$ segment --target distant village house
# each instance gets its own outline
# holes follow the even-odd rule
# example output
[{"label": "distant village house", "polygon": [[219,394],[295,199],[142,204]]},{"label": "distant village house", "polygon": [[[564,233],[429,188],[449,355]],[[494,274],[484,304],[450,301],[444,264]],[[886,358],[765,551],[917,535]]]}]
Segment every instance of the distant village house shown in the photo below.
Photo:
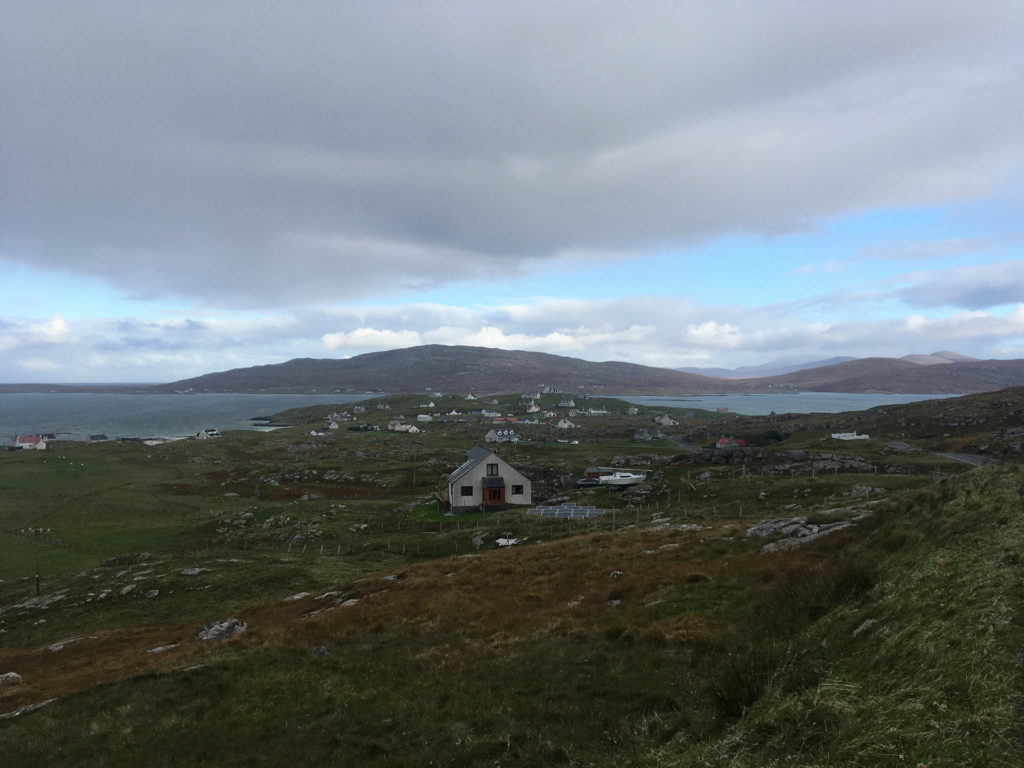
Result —
[{"label": "distant village house", "polygon": [[519,435],[512,429],[490,429],[485,436],[485,442],[496,442],[500,443],[507,442],[518,442],[520,439]]}]

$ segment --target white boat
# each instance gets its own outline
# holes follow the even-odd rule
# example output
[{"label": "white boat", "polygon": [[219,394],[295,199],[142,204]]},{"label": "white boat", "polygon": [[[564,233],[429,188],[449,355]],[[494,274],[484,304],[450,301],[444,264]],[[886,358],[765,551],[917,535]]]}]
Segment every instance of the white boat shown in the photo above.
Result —
[{"label": "white boat", "polygon": [[627,486],[637,484],[643,482],[646,478],[644,474],[622,471],[616,471],[609,474],[603,475],[598,478],[601,485],[616,486]]}]

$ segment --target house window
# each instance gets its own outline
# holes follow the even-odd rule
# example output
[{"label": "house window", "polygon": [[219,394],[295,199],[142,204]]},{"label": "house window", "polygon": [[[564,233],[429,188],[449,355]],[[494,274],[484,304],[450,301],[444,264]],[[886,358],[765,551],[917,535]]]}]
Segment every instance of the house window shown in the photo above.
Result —
[{"label": "house window", "polygon": [[522,495],[524,494],[524,485],[512,485],[511,489],[511,493],[513,496]]},{"label": "house window", "polygon": [[498,463],[491,463],[486,465],[486,472],[487,476],[498,476]]},{"label": "house window", "polygon": [[466,486],[461,486],[460,491],[460,495],[463,497],[471,497],[473,494],[473,488],[470,484]]}]

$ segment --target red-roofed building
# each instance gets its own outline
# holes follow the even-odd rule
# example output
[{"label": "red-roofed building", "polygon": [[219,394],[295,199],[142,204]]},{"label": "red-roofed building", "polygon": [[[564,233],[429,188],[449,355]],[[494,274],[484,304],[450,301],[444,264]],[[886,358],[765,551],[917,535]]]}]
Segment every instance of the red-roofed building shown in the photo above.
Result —
[{"label": "red-roofed building", "polygon": [[41,435],[23,436],[19,435],[15,439],[14,447],[19,449],[28,450],[45,450],[47,446],[45,440]]},{"label": "red-roofed building", "polygon": [[741,438],[737,438],[722,436],[716,443],[716,448],[722,449],[722,448],[745,447],[745,441]]}]

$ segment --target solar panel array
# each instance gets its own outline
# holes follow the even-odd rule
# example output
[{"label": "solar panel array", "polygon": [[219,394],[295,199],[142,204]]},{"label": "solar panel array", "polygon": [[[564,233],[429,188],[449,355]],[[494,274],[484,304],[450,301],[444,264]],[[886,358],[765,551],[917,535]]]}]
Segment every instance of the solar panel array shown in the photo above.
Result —
[{"label": "solar panel array", "polygon": [[528,510],[527,514],[537,515],[543,517],[565,519],[588,519],[598,517],[603,515],[610,510],[601,509],[591,506],[580,506],[570,503],[554,506],[539,506]]}]

